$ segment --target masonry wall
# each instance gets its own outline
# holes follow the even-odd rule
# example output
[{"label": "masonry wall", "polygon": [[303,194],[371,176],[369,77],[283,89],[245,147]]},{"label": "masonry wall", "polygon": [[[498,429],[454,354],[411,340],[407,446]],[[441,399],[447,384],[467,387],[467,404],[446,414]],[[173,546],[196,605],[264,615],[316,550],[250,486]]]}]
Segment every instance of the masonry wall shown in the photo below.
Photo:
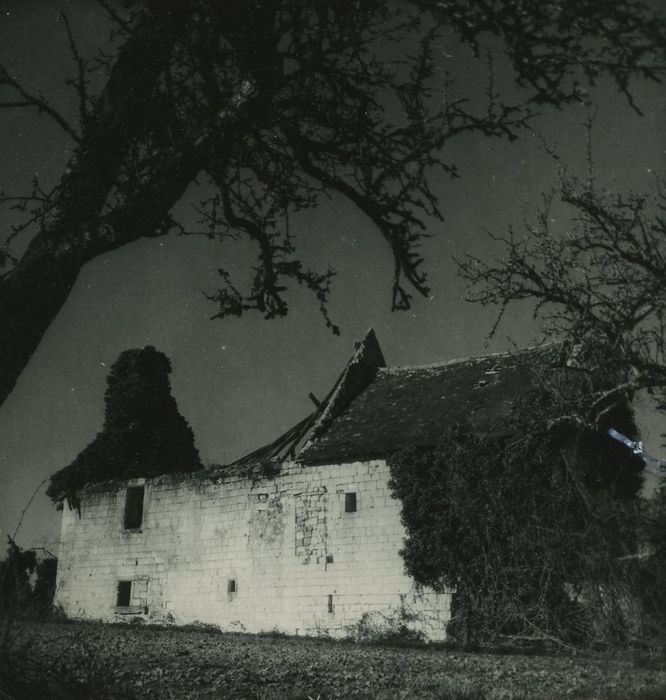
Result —
[{"label": "masonry wall", "polygon": [[[83,493],[80,511],[64,508],[56,599],[68,616],[106,620],[127,619],[139,615],[150,620],[212,623],[225,629],[253,632],[277,630],[292,634],[352,635],[406,624],[433,639],[443,639],[449,615],[450,597],[419,589],[405,573],[399,552],[404,534],[399,515],[399,503],[391,498],[388,488],[388,468],[383,460],[324,466],[285,465],[279,477],[255,481],[230,477],[203,480],[189,477],[136,480],[105,490],[93,487]],[[124,517],[127,486],[143,484],[145,488],[143,521],[137,530],[125,530]],[[118,607],[118,582],[131,581],[131,599],[128,606]],[[345,512],[345,493],[356,493],[356,512]]]}]

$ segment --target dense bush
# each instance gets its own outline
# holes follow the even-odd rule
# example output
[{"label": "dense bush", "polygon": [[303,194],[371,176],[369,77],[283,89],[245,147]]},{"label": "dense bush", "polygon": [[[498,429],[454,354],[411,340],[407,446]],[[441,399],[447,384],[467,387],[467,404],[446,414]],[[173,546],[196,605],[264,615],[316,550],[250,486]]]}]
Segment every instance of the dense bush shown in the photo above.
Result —
[{"label": "dense bush", "polygon": [[22,550],[10,538],[6,557],[0,564],[0,611],[5,615],[35,618],[47,617],[51,612],[55,591],[57,560],[52,555],[39,560],[36,553],[33,549]]}]

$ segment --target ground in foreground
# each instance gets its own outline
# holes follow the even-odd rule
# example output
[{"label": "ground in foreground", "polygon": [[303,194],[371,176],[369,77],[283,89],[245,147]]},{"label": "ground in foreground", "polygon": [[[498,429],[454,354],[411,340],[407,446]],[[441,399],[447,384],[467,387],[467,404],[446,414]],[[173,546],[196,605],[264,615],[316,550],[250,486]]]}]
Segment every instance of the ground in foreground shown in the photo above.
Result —
[{"label": "ground in foreground", "polygon": [[3,670],[0,698],[226,698],[293,698],[319,700],[330,698],[447,698],[463,700],[542,698],[666,698],[666,660],[633,656],[580,656],[481,654],[456,652],[439,647],[407,647],[349,643],[318,639],[244,635],[189,628],[146,628],[134,625],[108,625],[85,623],[21,623],[12,625],[9,646],[2,660]]}]

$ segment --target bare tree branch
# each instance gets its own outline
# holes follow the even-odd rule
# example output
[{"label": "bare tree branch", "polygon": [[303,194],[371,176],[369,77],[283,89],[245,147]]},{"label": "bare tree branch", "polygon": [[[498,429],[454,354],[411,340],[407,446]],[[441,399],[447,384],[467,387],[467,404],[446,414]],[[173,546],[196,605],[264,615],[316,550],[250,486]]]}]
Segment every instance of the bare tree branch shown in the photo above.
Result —
[{"label": "bare tree branch", "polygon": [[0,108],[33,107],[37,109],[40,114],[44,114],[48,116],[58,124],[75,142],[80,143],[80,136],[76,131],[59,112],[49,105],[45,98],[40,94],[34,95],[28,92],[18,81],[11,77],[4,65],[0,64],[0,88],[4,86],[13,90],[22,99],[18,100],[8,100],[0,101]]},{"label": "bare tree branch", "polygon": [[[287,312],[286,282],[304,285],[314,293],[329,327],[326,305],[332,272],[316,273],[301,264],[286,221],[294,212],[316,206],[320,197],[339,192],[369,217],[390,245],[394,260],[392,308],[409,308],[411,292],[428,293],[420,248],[430,220],[443,217],[429,179],[434,168],[456,178],[458,169],[438,152],[444,143],[469,133],[513,140],[530,121],[534,104],[563,105],[582,96],[583,85],[609,75],[630,99],[628,77],[661,78],[665,51],[663,22],[638,0],[607,6],[592,0],[580,0],[565,12],[559,4],[412,0],[327,3],[275,0],[258,3],[174,0],[168,3],[153,0],[132,4],[128,22],[105,0],[97,0],[125,40],[114,56],[101,55],[96,64],[110,73],[100,95],[88,95],[88,77],[96,65],[80,54],[66,18],[65,24],[77,72],[81,136],[39,95],[33,96],[0,66],[0,86],[9,92],[4,106],[32,106],[49,115],[77,141],[77,149],[56,188],[43,203],[35,198],[5,203],[25,207],[27,221],[17,224],[21,233],[39,229],[20,258],[10,246],[14,229],[0,260],[18,260],[0,281],[0,400],[7,395],[50,322],[64,303],[81,267],[95,255],[175,227],[169,208],[201,172],[211,174],[218,192],[199,207],[210,236],[244,235],[259,243],[259,262],[249,294],[224,287],[216,298],[221,310],[255,308],[270,316]],[[514,105],[496,93],[492,64],[485,113],[474,114],[464,99],[451,99],[449,82],[434,60],[444,32],[452,30],[476,50],[486,33],[504,43],[519,85],[526,88],[525,103]],[[548,294],[594,321],[610,340],[618,325],[602,321],[611,300],[594,297],[594,278],[560,286],[527,265],[515,270],[530,285],[516,291],[508,278],[497,275],[494,282],[524,297],[537,291],[540,310],[548,305]],[[641,297],[622,307],[639,324],[651,320]],[[409,46],[393,60],[385,60],[386,45]],[[621,249],[626,260],[636,253],[627,246]],[[637,226],[646,225],[637,211]],[[562,323],[569,317],[559,308]],[[233,116],[242,109],[242,122]]]},{"label": "bare tree branch", "polygon": [[666,366],[664,359],[666,336],[663,319],[666,312],[666,228],[664,192],[660,186],[652,196],[632,194],[601,194],[568,178],[561,184],[560,200],[571,208],[571,229],[562,233],[549,230],[547,210],[541,210],[535,225],[528,225],[521,239],[512,230],[507,238],[496,238],[504,247],[503,255],[490,263],[471,256],[457,261],[459,273],[470,284],[468,300],[485,305],[496,305],[499,309],[498,320],[508,305],[520,300],[533,301],[535,318],[541,321],[547,334],[567,341],[575,351],[569,364],[606,377],[592,394],[582,419],[595,424],[614,402],[624,400],[642,388],[666,390]]},{"label": "bare tree branch", "polygon": [[77,67],[77,76],[75,80],[68,80],[67,82],[74,87],[77,93],[79,101],[79,118],[82,130],[85,130],[89,118],[88,105],[87,79],[86,76],[88,72],[86,62],[79,53],[67,16],[63,11],[60,15],[66,28],[71,53]]}]

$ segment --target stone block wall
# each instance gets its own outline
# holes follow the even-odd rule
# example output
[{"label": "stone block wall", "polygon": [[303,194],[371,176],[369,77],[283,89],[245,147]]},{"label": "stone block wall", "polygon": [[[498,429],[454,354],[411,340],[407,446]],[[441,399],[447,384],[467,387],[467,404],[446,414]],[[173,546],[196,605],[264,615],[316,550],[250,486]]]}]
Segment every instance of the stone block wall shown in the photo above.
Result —
[{"label": "stone block wall", "polygon": [[[68,616],[103,620],[130,619],[137,614],[149,620],[212,623],[226,629],[254,632],[278,630],[290,634],[356,635],[371,626],[378,629],[403,625],[423,631],[429,639],[443,639],[450,612],[450,597],[422,590],[405,574],[399,551],[405,533],[400,522],[400,507],[388,491],[388,468],[383,460],[324,466],[285,465],[278,477],[254,480],[238,477],[169,476],[103,487],[91,487],[83,492],[80,513],[64,506],[56,599]],[[143,517],[139,528],[126,530],[124,518],[127,487],[144,485]],[[119,600],[118,583],[131,581],[130,600]],[[355,493],[355,512],[346,512],[347,493]]]}]

